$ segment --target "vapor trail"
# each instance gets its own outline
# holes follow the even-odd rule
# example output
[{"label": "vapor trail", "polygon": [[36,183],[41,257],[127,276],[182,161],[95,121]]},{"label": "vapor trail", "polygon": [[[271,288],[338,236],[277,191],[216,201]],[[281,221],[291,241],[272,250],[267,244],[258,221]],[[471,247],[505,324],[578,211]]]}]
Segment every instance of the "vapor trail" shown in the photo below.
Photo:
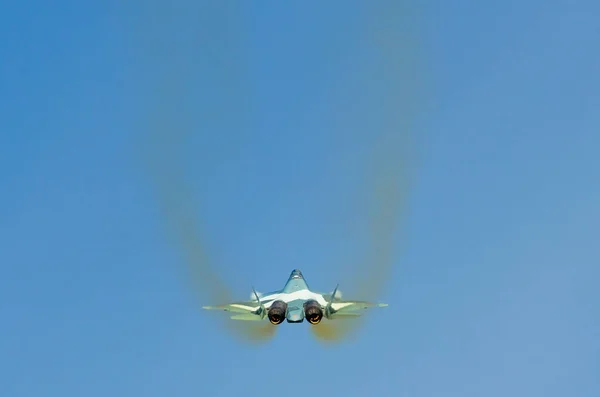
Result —
[{"label": "vapor trail", "polygon": [[[361,224],[368,233],[354,233],[362,241],[351,241],[365,250],[353,270],[354,279],[348,280],[351,293],[344,296],[349,299],[378,300],[388,281],[392,276],[394,264],[398,262],[399,235],[407,205],[413,149],[413,124],[419,110],[422,97],[415,24],[415,10],[409,8],[407,2],[387,1],[375,3],[371,21],[365,32],[366,46],[374,50],[371,58],[356,60],[366,65],[354,69],[340,85],[342,102],[333,105],[332,113],[337,121],[337,133],[341,135],[352,133],[371,135],[373,139],[365,152],[367,173],[354,187],[354,195],[366,195],[366,207],[357,209],[347,216],[359,216],[366,212],[366,225]],[[342,340],[358,329],[362,322],[362,318],[358,320],[325,321],[318,326],[311,328],[319,339],[329,342]],[[365,113],[364,108],[372,109],[369,114]],[[347,292],[346,286],[341,289]]]},{"label": "vapor trail", "polygon": [[[148,91],[152,104],[143,125],[142,147],[146,168],[172,240],[184,255],[188,278],[193,288],[202,298],[204,303],[218,304],[232,302],[234,295],[218,270],[223,265],[215,263],[213,255],[205,244],[207,232],[202,229],[204,214],[198,213],[203,198],[194,196],[192,186],[200,184],[200,193],[208,191],[205,182],[196,174],[193,184],[186,174],[187,147],[192,136],[198,133],[207,135],[222,133],[240,126],[228,124],[229,114],[234,112],[241,121],[248,107],[239,98],[239,92],[243,90],[243,76],[236,67],[240,36],[234,7],[229,4],[214,4],[210,6],[200,6],[183,1],[165,2],[156,1],[141,5],[142,13],[141,25],[143,56],[147,66]],[[275,328],[269,323],[239,322],[220,316],[223,328],[246,341],[265,341],[274,334]],[[227,148],[223,148],[221,156],[227,156]],[[205,92],[212,86],[219,88]],[[193,97],[200,90],[200,98]]]},{"label": "vapor trail", "polygon": [[[190,137],[198,133],[213,134],[243,130],[245,117],[252,111],[242,98],[248,97],[241,64],[241,30],[235,7],[225,1],[209,10],[204,6],[154,2],[154,7],[142,22],[145,48],[155,71],[147,76],[152,87],[149,93],[155,100],[146,120],[145,151],[148,170],[171,236],[184,255],[192,283],[205,300],[215,304],[230,302],[233,296],[219,269],[224,264],[216,263],[206,244],[208,231],[201,228],[203,216],[197,212],[202,197],[194,197],[190,182],[186,176],[186,146]],[[396,243],[409,180],[412,123],[418,102],[415,44],[411,18],[414,14],[400,2],[388,1],[372,3],[373,14],[365,31],[366,45],[374,50],[372,58],[352,60],[359,66],[348,65],[348,74],[340,73],[339,103],[332,105],[331,114],[338,134],[365,134],[373,139],[369,146],[366,177],[356,184],[355,191],[365,195],[367,206],[356,209],[358,215],[367,214],[367,233],[357,232],[361,240],[352,242],[365,249],[352,271],[355,277],[344,290],[349,299],[377,300],[392,272],[396,257]],[[223,328],[246,340],[265,340],[272,336],[275,328],[269,324],[231,321],[224,315]],[[360,321],[344,320],[310,327],[321,340],[338,340],[349,335],[360,325]],[[191,61],[189,51],[196,52],[197,60]],[[237,122],[231,122],[230,114],[235,114]],[[368,115],[364,108],[374,109]],[[198,32],[188,26],[198,27]],[[217,129],[208,131],[208,126]]]},{"label": "vapor trail", "polygon": [[[203,243],[206,239],[199,222],[198,203],[193,201],[192,184],[185,179],[185,169],[182,161],[185,157],[184,147],[185,143],[186,126],[180,119],[163,108],[156,114],[158,118],[152,129],[151,144],[146,153],[148,169],[172,239],[179,247],[183,253],[191,285],[205,299],[211,302],[225,303],[232,302],[234,297],[227,284],[220,275],[208,249]],[[257,341],[270,339],[276,328],[269,323],[237,322],[224,317],[219,319],[222,323],[223,328],[246,341]],[[172,134],[164,134],[165,131],[172,131]],[[167,120],[169,124],[161,124]]]}]

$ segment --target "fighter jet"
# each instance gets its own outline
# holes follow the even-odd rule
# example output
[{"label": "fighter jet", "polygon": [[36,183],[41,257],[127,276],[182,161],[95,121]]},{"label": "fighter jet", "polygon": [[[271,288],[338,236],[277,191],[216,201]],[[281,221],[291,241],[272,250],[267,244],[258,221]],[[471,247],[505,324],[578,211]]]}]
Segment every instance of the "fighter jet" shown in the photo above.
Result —
[{"label": "fighter jet", "polygon": [[251,301],[233,303],[216,306],[205,306],[204,309],[213,310],[221,310],[236,313],[230,317],[235,320],[259,321],[267,319],[274,325],[280,325],[285,319],[289,323],[302,323],[306,317],[309,323],[313,325],[319,324],[324,317],[329,320],[345,317],[357,317],[361,315],[363,310],[374,306],[381,307],[387,306],[387,304],[358,301],[346,301],[342,300],[337,286],[331,294],[325,294],[311,291],[308,286],[300,270],[294,269],[291,273],[283,289],[270,293],[259,295],[253,287]]}]

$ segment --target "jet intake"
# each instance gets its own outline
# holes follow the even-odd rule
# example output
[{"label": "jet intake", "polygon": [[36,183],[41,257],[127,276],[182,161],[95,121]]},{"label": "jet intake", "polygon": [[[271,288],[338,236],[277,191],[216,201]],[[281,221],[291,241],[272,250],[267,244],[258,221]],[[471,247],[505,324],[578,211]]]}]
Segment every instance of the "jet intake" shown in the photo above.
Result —
[{"label": "jet intake", "polygon": [[314,325],[319,324],[323,317],[323,312],[321,306],[317,301],[313,300],[308,300],[304,305],[304,309],[305,317],[309,323]]},{"label": "jet intake", "polygon": [[280,300],[276,300],[278,301],[273,302],[268,311],[268,317],[270,322],[275,325],[281,324],[286,318],[287,304]]}]

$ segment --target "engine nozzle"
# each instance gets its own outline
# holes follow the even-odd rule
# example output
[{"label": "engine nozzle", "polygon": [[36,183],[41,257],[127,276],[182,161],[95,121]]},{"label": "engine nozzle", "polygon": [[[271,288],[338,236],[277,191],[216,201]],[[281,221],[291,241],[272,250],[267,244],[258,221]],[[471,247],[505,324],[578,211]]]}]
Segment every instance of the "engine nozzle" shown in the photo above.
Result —
[{"label": "engine nozzle", "polygon": [[319,303],[314,300],[308,300],[304,305],[305,317],[310,324],[315,325],[320,323],[323,317],[323,312],[321,307]]},{"label": "engine nozzle", "polygon": [[270,322],[274,325],[279,325],[284,321],[286,317],[287,305],[285,302],[279,300],[274,302],[273,302],[271,306],[268,311],[268,317]]}]

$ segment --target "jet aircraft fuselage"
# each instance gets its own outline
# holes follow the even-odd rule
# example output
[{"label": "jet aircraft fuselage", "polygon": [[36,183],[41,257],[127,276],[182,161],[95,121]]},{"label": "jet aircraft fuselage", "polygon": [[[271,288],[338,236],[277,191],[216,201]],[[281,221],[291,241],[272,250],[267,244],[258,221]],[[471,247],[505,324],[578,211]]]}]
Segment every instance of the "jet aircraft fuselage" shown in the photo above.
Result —
[{"label": "jet aircraft fuselage", "polygon": [[388,305],[359,301],[341,301],[337,286],[332,293],[327,294],[311,291],[306,282],[301,271],[295,268],[291,273],[284,287],[280,290],[260,295],[253,289],[252,301],[232,303],[224,305],[203,307],[207,309],[218,309],[238,313],[230,318],[237,320],[261,320],[267,318],[272,324],[277,325],[285,321],[289,323],[301,323],[305,320],[314,325],[319,324],[324,317],[330,320],[340,317],[355,317],[360,316],[359,312],[373,306],[386,306]]}]

